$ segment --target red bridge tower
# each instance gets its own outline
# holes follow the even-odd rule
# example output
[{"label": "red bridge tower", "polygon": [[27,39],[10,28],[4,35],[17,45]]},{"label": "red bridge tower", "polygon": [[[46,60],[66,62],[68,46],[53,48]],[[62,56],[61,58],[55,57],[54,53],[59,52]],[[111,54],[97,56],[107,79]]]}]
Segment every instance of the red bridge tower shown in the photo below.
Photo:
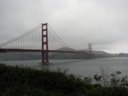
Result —
[{"label": "red bridge tower", "polygon": [[47,23],[43,23],[42,26],[42,64],[48,64],[49,62],[48,49],[48,24]]}]

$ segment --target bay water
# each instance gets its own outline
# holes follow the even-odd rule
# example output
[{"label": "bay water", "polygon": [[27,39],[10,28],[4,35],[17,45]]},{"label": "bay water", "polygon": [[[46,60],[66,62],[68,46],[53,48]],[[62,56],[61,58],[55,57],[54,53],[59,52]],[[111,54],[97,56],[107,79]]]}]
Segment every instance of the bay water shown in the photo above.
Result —
[{"label": "bay water", "polygon": [[128,75],[128,57],[114,57],[112,58],[107,58],[91,59],[81,59],[65,60],[50,60],[50,64],[51,63],[53,64],[46,65],[42,65],[40,64],[41,60],[30,60],[14,61],[2,61],[1,59],[0,63],[3,63],[7,65],[14,66],[26,66],[32,68],[41,70],[42,69],[57,70],[58,68],[64,70],[68,70],[68,72],[67,73],[76,75],[86,77],[92,77],[96,74],[101,74],[101,69],[104,69],[106,73],[112,73],[118,71],[120,71],[122,75]]}]

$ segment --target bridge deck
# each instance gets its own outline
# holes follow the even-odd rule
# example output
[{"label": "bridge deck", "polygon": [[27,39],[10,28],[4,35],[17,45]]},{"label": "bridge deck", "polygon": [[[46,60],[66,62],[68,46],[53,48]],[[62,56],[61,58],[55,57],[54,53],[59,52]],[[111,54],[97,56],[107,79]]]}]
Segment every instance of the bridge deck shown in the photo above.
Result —
[{"label": "bridge deck", "polygon": [[[13,52],[42,52],[42,50],[40,49],[0,49],[0,53]],[[78,53],[83,54],[91,54],[88,52],[83,52],[75,51],[71,51],[57,50],[45,50],[45,51],[59,53],[76,53],[80,54]]]}]

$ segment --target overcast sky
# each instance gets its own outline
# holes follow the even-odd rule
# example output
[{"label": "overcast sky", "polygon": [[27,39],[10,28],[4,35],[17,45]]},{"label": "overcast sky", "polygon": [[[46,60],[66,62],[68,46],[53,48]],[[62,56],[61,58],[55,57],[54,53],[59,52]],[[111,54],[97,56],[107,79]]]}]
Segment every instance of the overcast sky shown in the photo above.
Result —
[{"label": "overcast sky", "polygon": [[[71,47],[78,50],[83,49],[87,49],[88,47],[88,43],[92,43],[93,50],[100,50],[105,51],[111,53],[118,53],[123,52],[128,53],[128,4],[128,0],[0,0],[0,43],[1,43],[22,34],[27,31],[42,23],[48,22],[50,25],[54,30],[63,40],[66,43]],[[50,44],[53,46],[55,45]]]}]

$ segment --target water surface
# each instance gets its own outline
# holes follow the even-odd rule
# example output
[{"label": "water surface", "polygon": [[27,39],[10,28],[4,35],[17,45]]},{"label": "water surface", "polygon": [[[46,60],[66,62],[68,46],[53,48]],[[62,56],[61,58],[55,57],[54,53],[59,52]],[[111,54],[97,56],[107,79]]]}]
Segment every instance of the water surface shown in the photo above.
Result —
[{"label": "water surface", "polygon": [[128,57],[115,57],[113,58],[108,58],[92,59],[88,60],[84,59],[72,60],[51,60],[49,61],[53,64],[47,65],[42,65],[40,64],[41,60],[32,60],[16,61],[0,61],[0,63],[4,63],[8,65],[14,66],[16,65],[21,66],[25,66],[37,69],[43,69],[56,70],[58,68],[64,69],[68,69],[68,73],[74,74],[76,75],[87,76],[91,77],[95,75],[96,73],[99,74],[101,73],[101,68],[103,68],[107,71],[105,72],[111,73],[115,71],[121,71],[123,75],[127,75],[128,73]]}]

